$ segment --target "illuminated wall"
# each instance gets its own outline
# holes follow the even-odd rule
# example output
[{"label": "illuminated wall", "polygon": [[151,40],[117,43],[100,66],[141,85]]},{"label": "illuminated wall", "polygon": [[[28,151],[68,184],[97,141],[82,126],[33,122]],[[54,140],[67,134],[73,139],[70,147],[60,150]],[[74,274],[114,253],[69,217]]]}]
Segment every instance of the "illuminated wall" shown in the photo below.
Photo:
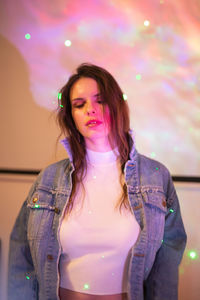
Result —
[{"label": "illuminated wall", "polygon": [[[200,165],[200,42],[199,34],[200,26],[200,2],[196,0],[191,1],[183,0],[152,0],[148,1],[116,0],[88,0],[84,1],[78,0],[69,1],[63,0],[56,1],[22,0],[14,1],[8,0],[1,4],[1,23],[0,32],[5,39],[15,47],[25,62],[29,76],[29,90],[33,99],[38,106],[51,110],[57,106],[57,94],[59,89],[66,81],[77,65],[83,62],[91,62],[107,68],[117,79],[127,97],[131,112],[131,124],[135,132],[137,147],[139,151],[166,164],[174,175],[199,175]],[[26,167],[30,166],[28,159]],[[18,98],[19,105],[22,100]]]}]

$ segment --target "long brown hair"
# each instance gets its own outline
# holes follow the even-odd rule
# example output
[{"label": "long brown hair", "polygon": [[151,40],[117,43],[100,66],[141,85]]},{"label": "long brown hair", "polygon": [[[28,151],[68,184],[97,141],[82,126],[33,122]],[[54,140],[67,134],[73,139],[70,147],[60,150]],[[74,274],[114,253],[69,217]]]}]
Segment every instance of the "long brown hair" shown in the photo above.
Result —
[{"label": "long brown hair", "polygon": [[[69,201],[66,210],[69,214],[73,207],[73,203],[79,183],[84,187],[82,182],[87,172],[86,149],[85,139],[77,129],[74,122],[71,111],[70,91],[74,83],[79,79],[83,77],[94,79],[97,82],[102,98],[108,106],[110,112],[111,128],[108,138],[112,149],[114,144],[117,145],[119,154],[121,168],[120,181],[122,188],[122,193],[116,207],[120,206],[120,213],[122,205],[131,210],[128,200],[127,189],[125,182],[123,182],[124,166],[129,157],[129,155],[133,142],[129,135],[130,125],[129,108],[126,100],[124,102],[123,93],[117,82],[110,73],[101,67],[92,64],[84,63],[77,68],[76,73],[71,76],[66,84],[60,89],[61,103],[59,103],[57,115],[57,121],[60,127],[61,131],[59,138],[62,134],[68,138],[72,152],[73,162],[75,170],[72,174],[72,189]],[[104,106],[103,111],[104,113]]]}]

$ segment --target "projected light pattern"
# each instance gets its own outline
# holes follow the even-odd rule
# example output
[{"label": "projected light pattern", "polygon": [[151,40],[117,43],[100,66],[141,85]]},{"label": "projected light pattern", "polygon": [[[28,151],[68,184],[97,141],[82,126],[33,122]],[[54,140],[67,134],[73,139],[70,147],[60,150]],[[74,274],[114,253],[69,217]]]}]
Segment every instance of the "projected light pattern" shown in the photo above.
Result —
[{"label": "projected light pattern", "polygon": [[64,46],[70,47],[72,43],[71,42],[70,40],[66,40],[64,44],[66,45]]},{"label": "projected light pattern", "polygon": [[[146,155],[164,162],[173,174],[199,175],[200,165],[200,37],[200,2],[196,0],[190,1],[185,0],[169,1],[160,0],[144,1],[127,1],[125,6],[123,0],[103,0],[99,1],[85,0],[83,5],[81,0],[67,1],[61,0],[55,3],[47,1],[30,1],[20,0],[11,3],[5,0],[3,5],[8,26],[0,28],[1,33],[18,48],[29,66],[30,74],[31,91],[37,104],[53,110],[57,104],[56,98],[60,88],[67,80],[72,71],[82,62],[91,62],[106,68],[114,75],[127,97],[131,115],[131,126],[135,130],[137,149]],[[31,39],[24,38],[26,34],[30,34]]]},{"label": "projected light pattern", "polygon": [[84,288],[84,290],[88,290],[90,287],[88,283],[85,283],[84,286],[83,290]]},{"label": "projected light pattern", "polygon": [[31,36],[28,32],[26,35],[25,33],[25,37],[27,40],[31,38]]},{"label": "projected light pattern", "polygon": [[197,259],[198,257],[198,255],[196,251],[192,250],[191,249],[188,253],[189,258],[193,260]]}]

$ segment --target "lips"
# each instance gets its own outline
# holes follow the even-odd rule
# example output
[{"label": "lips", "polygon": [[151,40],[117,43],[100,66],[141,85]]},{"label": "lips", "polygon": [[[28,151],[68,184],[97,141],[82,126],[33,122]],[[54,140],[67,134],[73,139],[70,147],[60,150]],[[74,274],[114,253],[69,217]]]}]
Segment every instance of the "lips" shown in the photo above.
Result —
[{"label": "lips", "polygon": [[98,124],[96,125],[102,124],[102,122],[98,120],[94,119],[90,120],[86,123],[86,127],[87,126],[90,124]]}]

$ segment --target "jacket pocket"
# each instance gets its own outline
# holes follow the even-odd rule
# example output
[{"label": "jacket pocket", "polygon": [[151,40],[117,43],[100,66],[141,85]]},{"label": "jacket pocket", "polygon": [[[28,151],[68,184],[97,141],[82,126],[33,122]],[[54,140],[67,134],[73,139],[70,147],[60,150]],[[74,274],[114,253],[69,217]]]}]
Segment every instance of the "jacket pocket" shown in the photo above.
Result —
[{"label": "jacket pocket", "polygon": [[29,240],[36,239],[46,239],[49,235],[50,230],[52,226],[53,220],[55,213],[59,213],[59,208],[57,208],[54,204],[55,200],[54,197],[54,193],[51,191],[41,189],[37,189],[30,199],[28,199],[27,207],[30,208],[30,212],[28,222],[28,230],[27,235]]},{"label": "jacket pocket", "polygon": [[147,237],[147,244],[145,264],[145,279],[146,279],[152,267],[157,252],[162,245],[165,225],[165,216],[167,211],[166,200],[165,194],[161,191],[157,189],[149,189],[142,193],[144,204],[144,210],[146,223]]},{"label": "jacket pocket", "polygon": [[167,211],[167,207],[165,194],[161,191],[156,189],[155,190],[151,189],[149,189],[142,193],[143,196],[145,213],[147,225],[147,234],[149,241],[155,244],[156,248],[161,245],[163,237],[164,232],[165,220],[165,216]]},{"label": "jacket pocket", "polygon": [[167,211],[167,206],[165,194],[161,190],[155,189],[149,189],[142,193],[145,204],[145,205],[159,210],[164,213],[168,212]]}]

